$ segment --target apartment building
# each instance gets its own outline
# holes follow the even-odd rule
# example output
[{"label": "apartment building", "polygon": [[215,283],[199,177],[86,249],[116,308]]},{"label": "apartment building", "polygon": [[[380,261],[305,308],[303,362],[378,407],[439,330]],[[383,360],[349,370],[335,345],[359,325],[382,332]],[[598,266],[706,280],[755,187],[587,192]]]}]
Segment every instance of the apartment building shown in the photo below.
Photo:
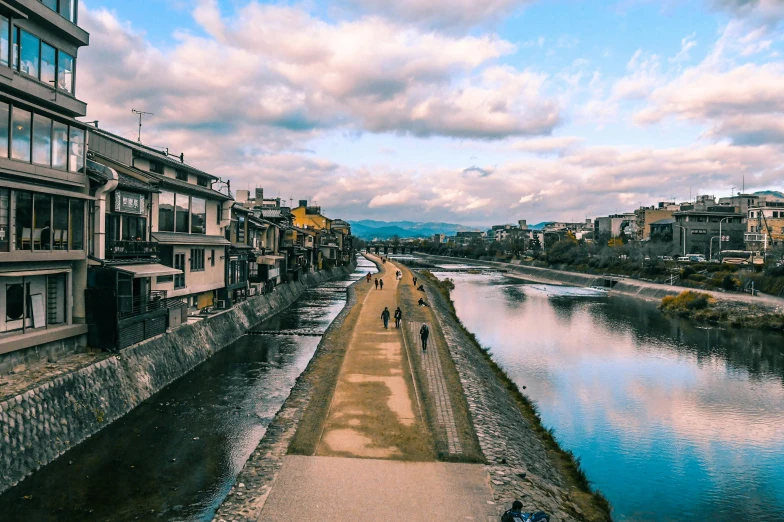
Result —
[{"label": "apartment building", "polygon": [[86,115],[86,104],[77,97],[76,65],[79,49],[89,44],[89,34],[77,25],[78,0],[7,0],[0,2],[0,374],[12,370],[14,366],[83,349],[86,344],[85,301],[83,291],[87,275],[87,209],[90,201],[89,182],[85,169],[86,143],[85,124],[74,119]]}]

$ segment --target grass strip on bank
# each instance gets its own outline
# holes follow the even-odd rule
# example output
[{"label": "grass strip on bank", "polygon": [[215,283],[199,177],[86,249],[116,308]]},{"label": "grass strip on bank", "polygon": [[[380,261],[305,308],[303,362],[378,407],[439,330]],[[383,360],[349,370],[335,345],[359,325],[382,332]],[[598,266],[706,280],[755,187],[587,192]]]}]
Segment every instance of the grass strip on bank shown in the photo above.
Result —
[{"label": "grass strip on bank", "polygon": [[492,357],[486,347],[482,346],[474,334],[468,330],[457,315],[451,295],[454,285],[450,279],[440,280],[427,270],[420,273],[439,292],[446,302],[453,319],[471,343],[483,356],[499,381],[509,392],[517,404],[521,413],[531,424],[535,433],[543,443],[561,474],[571,488],[580,493],[573,498],[590,520],[611,520],[611,505],[601,492],[592,487],[577,457],[570,451],[562,448],[556,440],[553,429],[545,428],[535,404],[519,390],[517,386]]},{"label": "grass strip on bank", "polygon": [[752,304],[717,300],[708,294],[688,290],[682,292],[676,296],[667,296],[663,298],[658,308],[663,312],[698,321],[718,325],[724,325],[739,328],[747,328],[765,330],[780,331],[784,330],[784,314],[778,313],[771,313],[768,308]]}]

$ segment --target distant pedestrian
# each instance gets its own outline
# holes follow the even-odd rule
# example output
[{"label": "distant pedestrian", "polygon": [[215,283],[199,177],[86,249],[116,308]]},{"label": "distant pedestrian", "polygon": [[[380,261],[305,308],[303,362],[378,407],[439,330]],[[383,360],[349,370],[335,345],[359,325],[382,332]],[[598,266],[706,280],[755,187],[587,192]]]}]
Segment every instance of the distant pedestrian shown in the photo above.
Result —
[{"label": "distant pedestrian", "polygon": [[383,286],[384,284],[383,279],[379,279],[379,282],[380,290],[383,290]]},{"label": "distant pedestrian", "polygon": [[386,329],[388,329],[388,324],[390,317],[390,313],[387,307],[385,307],[384,310],[381,315],[381,318],[383,322],[385,330]]},{"label": "distant pedestrian", "polygon": [[366,279],[369,284],[371,281],[371,274],[369,271],[366,276]]},{"label": "distant pedestrian", "polygon": [[394,313],[395,325],[396,328],[400,328],[400,325],[402,317],[402,312],[399,306],[398,306],[395,311]]},{"label": "distant pedestrian", "polygon": [[417,278],[415,275],[413,278],[413,283],[416,288],[417,282]]},{"label": "distant pedestrian", "polygon": [[379,282],[378,278],[375,278],[375,286],[377,290],[379,286]]},{"label": "distant pedestrian", "polygon": [[429,328],[426,323],[423,323],[421,328],[420,329],[420,335],[422,346],[423,351],[427,351],[427,345],[429,334]]}]

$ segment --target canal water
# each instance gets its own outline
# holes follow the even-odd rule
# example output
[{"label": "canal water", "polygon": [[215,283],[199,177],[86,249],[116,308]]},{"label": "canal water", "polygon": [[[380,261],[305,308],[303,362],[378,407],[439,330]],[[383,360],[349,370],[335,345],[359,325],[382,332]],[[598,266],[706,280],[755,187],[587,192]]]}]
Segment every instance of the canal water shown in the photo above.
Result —
[{"label": "canal water", "polygon": [[356,271],[342,281],[330,282],[308,289],[292,306],[253,329],[263,334],[246,335],[149,399],[128,414],[0,496],[0,520],[5,521],[210,521],[244,465],[314,353],[324,331],[345,305],[347,286],[370,271],[375,272],[375,265],[360,257]]},{"label": "canal water", "polygon": [[664,317],[652,304],[626,298],[593,298],[572,288],[530,284],[498,274],[435,274],[455,281],[453,296],[458,316],[520,387],[536,402],[545,425],[554,429],[559,443],[577,454],[590,480],[612,502],[614,521],[722,522],[727,521],[784,522],[784,335],[758,332],[706,328],[689,321]]}]

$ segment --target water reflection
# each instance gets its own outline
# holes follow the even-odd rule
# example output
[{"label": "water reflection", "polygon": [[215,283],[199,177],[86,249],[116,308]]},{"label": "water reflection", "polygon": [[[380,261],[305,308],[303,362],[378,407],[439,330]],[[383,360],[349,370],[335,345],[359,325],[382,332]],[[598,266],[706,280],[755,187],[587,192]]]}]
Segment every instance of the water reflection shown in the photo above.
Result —
[{"label": "water reflection", "polygon": [[[101,432],[0,496],[0,520],[41,521],[211,520],[248,457],[260,440],[300,374],[306,367],[320,340],[316,335],[247,335],[226,348]],[[308,290],[291,306],[258,327],[264,330],[324,330],[344,306],[346,286],[376,266],[364,261],[353,275],[342,281],[328,283]]]},{"label": "water reflection", "polygon": [[543,292],[499,275],[448,274],[457,285],[453,294],[458,315],[519,385],[526,385],[528,394],[539,404],[545,424],[554,428],[560,442],[580,456],[591,480],[608,496],[614,506],[614,519],[626,521],[784,520],[784,389],[784,337],[778,334],[703,328],[687,321],[663,317],[652,305],[629,299],[550,298]]}]

